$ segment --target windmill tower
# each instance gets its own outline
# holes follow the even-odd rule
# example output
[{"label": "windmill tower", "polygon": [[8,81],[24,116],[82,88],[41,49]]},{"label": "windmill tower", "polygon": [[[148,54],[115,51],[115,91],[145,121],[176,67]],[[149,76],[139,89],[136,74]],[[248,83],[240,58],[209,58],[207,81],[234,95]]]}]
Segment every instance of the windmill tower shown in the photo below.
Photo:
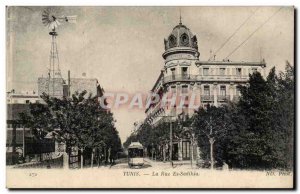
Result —
[{"label": "windmill tower", "polygon": [[49,61],[48,78],[49,78],[48,85],[48,95],[52,96],[52,97],[56,96],[55,88],[56,86],[62,79],[59,63],[59,57],[57,45],[57,41],[56,39],[58,35],[57,30],[58,26],[62,24],[63,22],[76,23],[76,17],[78,16],[59,16],[61,17],[56,16],[54,9],[45,9],[42,14],[42,23],[51,30],[49,34],[51,37],[51,45]]}]

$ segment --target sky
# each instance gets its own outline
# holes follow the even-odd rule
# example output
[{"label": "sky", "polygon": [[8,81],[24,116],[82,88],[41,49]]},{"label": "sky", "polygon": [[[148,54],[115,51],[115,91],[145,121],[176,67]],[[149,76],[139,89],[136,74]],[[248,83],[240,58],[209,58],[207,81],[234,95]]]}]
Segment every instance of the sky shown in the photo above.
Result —
[{"label": "sky", "polygon": [[[250,18],[216,55],[216,60],[221,60],[256,31],[246,42],[228,58],[233,61],[260,61],[263,57],[267,64],[267,71],[274,66],[280,71],[284,70],[286,59],[293,65],[294,55],[294,11],[292,7],[265,7],[136,7],[94,7],[53,7],[57,15],[77,15],[77,24],[65,23],[58,27],[58,47],[60,62],[60,66],[63,77],[67,78],[67,71],[71,70],[71,77],[82,77],[82,73],[86,73],[86,77],[97,79],[106,92],[125,92],[131,94],[138,92],[147,93],[153,86],[164,64],[162,56],[164,49],[164,40],[178,23],[181,9],[182,22],[197,36],[201,62],[207,60],[210,56],[210,51],[215,52],[239,27],[249,16]],[[41,16],[42,12],[46,7],[9,7],[7,14],[7,91],[13,89],[17,91],[37,91],[37,81],[38,77],[47,75],[51,42],[49,34],[49,29],[42,24]],[[117,121],[116,125],[123,143],[133,129],[133,122],[145,119],[144,110],[130,110],[124,109],[112,110]],[[267,19],[275,13],[272,19]]]}]

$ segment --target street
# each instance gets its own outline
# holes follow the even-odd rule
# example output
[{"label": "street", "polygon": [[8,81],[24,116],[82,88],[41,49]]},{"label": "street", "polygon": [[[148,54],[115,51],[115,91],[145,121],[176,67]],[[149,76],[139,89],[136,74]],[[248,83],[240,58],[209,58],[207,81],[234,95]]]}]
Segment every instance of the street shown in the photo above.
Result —
[{"label": "street", "polygon": [[[124,158],[116,160],[116,164],[110,167],[110,169],[165,169],[163,170],[172,169],[191,169],[191,165],[190,161],[173,161],[173,166],[171,166],[170,162],[157,161],[149,159],[150,158],[144,158],[144,165],[141,167],[134,167],[130,168],[128,164],[128,160],[127,158]],[[198,168],[194,163],[193,168],[194,169],[198,169]]]}]

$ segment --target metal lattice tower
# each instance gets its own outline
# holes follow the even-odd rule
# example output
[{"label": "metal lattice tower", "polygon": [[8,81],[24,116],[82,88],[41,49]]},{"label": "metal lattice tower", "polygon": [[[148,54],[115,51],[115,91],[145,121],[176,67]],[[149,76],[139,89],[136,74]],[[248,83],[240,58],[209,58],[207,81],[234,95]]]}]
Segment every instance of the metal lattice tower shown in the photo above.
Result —
[{"label": "metal lattice tower", "polygon": [[59,58],[57,45],[56,38],[58,34],[57,33],[54,29],[53,31],[48,34],[51,35],[52,40],[51,42],[50,59],[49,73],[51,78],[61,78],[61,74],[59,64]]},{"label": "metal lattice tower", "polygon": [[[61,73],[59,65],[59,56],[58,51],[56,38],[58,35],[54,28],[49,34],[51,37],[51,45],[50,54],[49,69],[48,74],[49,78],[48,87],[48,94],[52,96],[56,96],[55,95],[55,82],[59,80],[56,78],[62,78],[61,75]],[[52,85],[52,95],[50,93],[50,88]]]},{"label": "metal lattice tower", "polygon": [[59,61],[59,57],[57,45],[57,41],[56,39],[58,35],[56,31],[56,29],[62,22],[75,23],[76,23],[76,17],[78,16],[59,16],[61,17],[56,16],[55,12],[54,10],[50,8],[51,9],[45,9],[42,14],[42,21],[44,25],[48,27],[48,28],[52,30],[48,33],[51,37],[51,45],[49,61],[48,78],[49,76],[48,85],[48,95],[53,96],[57,95],[55,91],[55,87],[59,85],[62,80],[61,71],[60,72]]}]

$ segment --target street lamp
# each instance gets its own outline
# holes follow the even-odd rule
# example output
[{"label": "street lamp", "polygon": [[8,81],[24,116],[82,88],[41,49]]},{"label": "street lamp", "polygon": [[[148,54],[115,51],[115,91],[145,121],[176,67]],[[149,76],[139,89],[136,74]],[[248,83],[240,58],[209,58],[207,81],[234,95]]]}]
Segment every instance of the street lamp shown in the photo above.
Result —
[{"label": "street lamp", "polygon": [[170,161],[172,168],[173,166],[172,157],[172,153],[173,149],[172,151],[173,146],[172,143],[173,145],[172,136],[172,132],[173,134],[172,129],[172,118],[176,117],[175,116],[169,115],[162,115],[164,116],[159,116],[157,117],[170,118],[169,120],[170,122],[170,154],[169,152],[170,157]]}]

